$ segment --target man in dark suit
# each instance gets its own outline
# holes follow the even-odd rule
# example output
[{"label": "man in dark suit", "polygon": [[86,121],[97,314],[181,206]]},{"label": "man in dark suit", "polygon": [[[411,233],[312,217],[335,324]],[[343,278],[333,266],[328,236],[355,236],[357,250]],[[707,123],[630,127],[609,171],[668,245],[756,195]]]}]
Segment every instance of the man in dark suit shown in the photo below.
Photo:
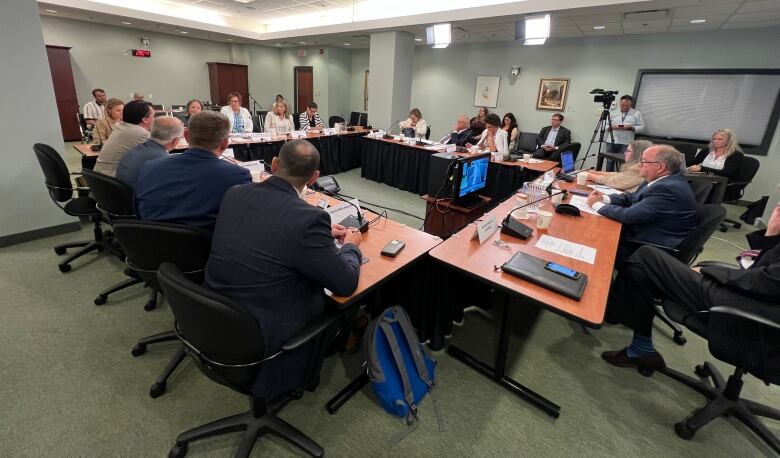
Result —
[{"label": "man in dark suit", "polygon": [[537,137],[537,148],[532,157],[543,159],[548,159],[556,161],[560,161],[560,154],[558,147],[565,144],[571,143],[571,131],[561,125],[564,119],[563,114],[557,113],[551,117],[551,125],[543,128]]},{"label": "man in dark suit", "polygon": [[146,162],[139,170],[135,185],[136,207],[139,218],[145,220],[171,222],[196,226],[209,230],[213,230],[222,198],[228,189],[236,185],[251,183],[251,175],[248,170],[233,163],[221,160],[220,155],[228,148],[230,123],[226,117],[216,112],[205,111],[194,114],[190,119],[185,137],[191,147],[182,153]]},{"label": "man in dark suit", "polygon": [[[233,188],[226,193],[217,221],[206,271],[206,282],[210,288],[227,296],[244,306],[255,316],[264,334],[266,355],[274,354],[283,342],[325,309],[324,287],[336,295],[347,296],[353,293],[358,283],[362,256],[358,246],[361,240],[360,232],[332,224],[326,212],[300,198],[307,184],[315,182],[318,177],[319,153],[307,140],[295,140],[285,144],[272,163],[273,176],[261,183]],[[253,390],[270,398],[295,389],[303,383],[308,358],[315,357],[309,346],[267,362]],[[334,242],[334,238],[343,244],[339,249]]]},{"label": "man in dark suit", "polygon": [[463,146],[470,141],[472,135],[472,131],[469,126],[469,120],[465,115],[461,115],[458,119],[452,131],[443,137],[439,143],[446,144],[453,144],[459,147]]},{"label": "man in dark suit", "polygon": [[746,269],[712,266],[691,268],[659,249],[647,246],[638,249],[622,266],[611,292],[608,304],[607,320],[616,323],[623,323],[634,330],[634,336],[630,345],[622,350],[603,352],[602,357],[610,364],[621,367],[637,366],[652,369],[665,368],[663,357],[653,347],[651,335],[654,316],[654,298],[670,300],[682,306],[690,308],[691,313],[721,305],[735,306],[760,315],[767,314],[775,318],[780,315],[780,309],[777,305],[780,301],[780,203],[771,214],[766,230],[748,234],[747,238],[751,248],[761,250],[752,265]]},{"label": "man in dark suit", "polygon": [[[645,150],[640,161],[640,174],[646,181],[640,185],[636,192],[606,196],[597,191],[593,191],[588,198],[588,204],[600,214],[623,224],[621,236],[625,239],[676,248],[683,240],[698,224],[696,215],[697,203],[690,185],[681,173],[685,167],[684,155],[670,145],[656,145]],[[619,260],[625,259],[630,252],[626,244],[621,244],[618,253]]]}]

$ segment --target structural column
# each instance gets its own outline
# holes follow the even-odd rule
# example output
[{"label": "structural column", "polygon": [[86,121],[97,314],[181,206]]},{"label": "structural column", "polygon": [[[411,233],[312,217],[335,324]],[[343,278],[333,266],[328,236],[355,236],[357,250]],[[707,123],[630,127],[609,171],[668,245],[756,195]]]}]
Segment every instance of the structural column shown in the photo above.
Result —
[{"label": "structural column", "polygon": [[371,34],[370,38],[369,91],[369,121],[373,127],[385,129],[398,120],[406,119],[410,106],[412,79],[412,69],[414,53],[414,36],[406,32],[383,32]]}]

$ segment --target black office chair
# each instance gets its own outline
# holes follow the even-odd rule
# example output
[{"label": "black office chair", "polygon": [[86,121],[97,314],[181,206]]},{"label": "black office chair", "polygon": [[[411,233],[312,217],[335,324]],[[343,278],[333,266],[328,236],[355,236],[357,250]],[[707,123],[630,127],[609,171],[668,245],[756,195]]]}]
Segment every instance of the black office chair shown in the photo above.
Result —
[{"label": "black office chair", "polygon": [[780,410],[740,397],[744,374],[749,373],[767,384],[780,385],[780,321],[775,314],[748,311],[735,307],[714,307],[707,311],[692,313],[677,303],[666,301],[663,308],[669,316],[695,333],[707,339],[710,352],[717,359],[736,367],[734,373],[725,381],[719,371],[708,361],[695,367],[696,379],[669,368],[659,371],[704,395],[709,401],[704,407],[697,409],[688,417],[675,425],[675,432],[681,439],[690,440],[698,430],[719,417],[733,415],[751,429],[776,452],[780,455],[780,440],[759,420],[759,416],[780,420]]},{"label": "black office chair", "polygon": [[328,124],[330,128],[334,127],[336,123],[344,123],[345,121],[344,117],[333,115],[335,116],[330,116],[329,119]]},{"label": "black office chair", "polygon": [[536,149],[536,142],[537,134],[528,132],[521,132],[518,139],[517,143],[517,147],[514,153],[520,154],[529,153],[533,153]]},{"label": "black office chair", "polygon": [[[176,322],[175,332],[202,372],[211,379],[249,397],[250,401],[250,411],[221,419],[180,434],[168,456],[177,458],[185,455],[190,443],[199,439],[236,431],[245,431],[235,457],[248,457],[258,437],[269,432],[288,441],[311,456],[323,456],[323,450],[319,445],[293,426],[275,415],[292,398],[300,395],[296,392],[269,401],[253,394],[253,386],[266,361],[296,350],[311,342],[322,346],[321,334],[342,318],[340,314],[324,315],[314,320],[285,342],[277,353],[267,354],[262,330],[253,316],[244,307],[225,297],[186,279],[175,265],[167,263],[161,265],[157,275],[159,283],[168,300]],[[312,366],[319,361],[311,361]]]},{"label": "black office chair", "polygon": [[[64,273],[70,271],[72,262],[83,255],[92,251],[106,251],[121,257],[121,251],[115,246],[109,233],[104,233],[101,226],[102,218],[94,200],[87,196],[87,188],[75,188],[71,181],[71,176],[64,161],[57,151],[45,144],[36,143],[33,148],[44,175],[47,188],[52,201],[68,215],[83,218],[87,218],[94,223],[93,232],[94,240],[64,243],[53,247],[56,255],[63,255],[71,248],[82,248],[60,262],[58,266],[60,271]],[[73,193],[77,191],[77,198]]]},{"label": "black office chair", "polygon": [[[113,226],[116,221],[136,218],[133,202],[134,196],[133,191],[127,184],[116,178],[91,170],[83,170],[82,173],[89,187],[91,195],[97,203],[97,208],[101,213],[104,221]],[[105,304],[109,296],[114,293],[144,282],[131,268],[125,272],[128,278],[100,292],[94,300],[95,305],[101,305]],[[150,299],[144,309],[151,310],[156,306],[156,298],[150,295]]]},{"label": "black office chair", "polygon": [[293,123],[296,131],[301,129],[300,122],[300,113],[294,113],[293,116]]},{"label": "black office chair", "polygon": [[163,111],[165,110],[164,105],[160,104],[152,104],[152,106],[153,110],[158,111]]},{"label": "black office chair", "polygon": [[[663,250],[687,265],[692,265],[703,249],[704,245],[716,230],[726,214],[725,208],[718,204],[706,204],[699,207],[696,215],[698,223],[696,228],[675,248],[634,240],[626,240],[624,243],[638,247],[642,245],[651,245]],[[687,341],[683,334],[683,330],[677,325],[676,320],[671,319],[660,309],[661,305],[659,301],[654,314],[673,330],[673,341],[679,345],[684,345]]]},{"label": "black office chair", "polygon": [[92,130],[87,126],[86,121],[82,113],[77,112],[76,114],[78,122],[81,138],[81,143],[84,144],[92,142]]},{"label": "black office chair", "polygon": [[[201,228],[179,224],[134,220],[123,220],[114,225],[115,236],[126,252],[128,267],[137,273],[150,289],[150,300],[154,297],[156,304],[156,297],[160,289],[156,275],[160,265],[165,262],[173,263],[180,269],[194,282],[201,283],[211,247],[211,233]],[[185,357],[184,349],[180,348],[151,387],[149,393],[152,398],[160,397],[166,390],[168,379]],[[172,330],[140,339],[130,352],[135,358],[145,353],[148,345],[162,342],[178,340]]]},{"label": "black office chair", "polygon": [[[737,173],[727,185],[724,196],[723,201],[727,203],[737,203],[742,197],[744,193],[744,189],[751,183],[759,168],[760,164],[758,160],[750,156],[744,155]],[[732,219],[726,218],[720,228],[721,232],[727,232],[729,225],[736,230],[742,226],[740,222]]]},{"label": "black office chair", "polygon": [[425,135],[425,139],[428,140],[430,137],[431,129],[430,125],[428,125],[426,131]]},{"label": "black office chair", "polygon": [[556,151],[552,154],[551,160],[560,161],[560,153],[569,151],[572,152],[572,157],[574,161],[576,161],[581,148],[581,144],[577,142],[573,142],[566,144],[560,145]]},{"label": "black office chair", "polygon": [[185,110],[186,110],[186,105],[171,104],[171,111],[174,112],[181,112]]},{"label": "black office chair", "polygon": [[252,131],[255,133],[260,133],[262,130],[262,126],[261,121],[258,115],[254,114],[252,117],[253,127]]},{"label": "black office chair", "polygon": [[258,116],[260,123],[261,128],[261,132],[265,132],[265,127],[264,125],[266,117],[269,111],[260,111],[260,110],[256,112]]}]

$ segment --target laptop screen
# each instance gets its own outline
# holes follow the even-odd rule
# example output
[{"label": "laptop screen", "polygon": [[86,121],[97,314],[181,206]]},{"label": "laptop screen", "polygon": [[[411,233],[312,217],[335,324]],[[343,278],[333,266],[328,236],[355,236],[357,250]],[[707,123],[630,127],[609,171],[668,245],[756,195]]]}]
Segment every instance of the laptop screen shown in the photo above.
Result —
[{"label": "laptop screen", "polygon": [[567,174],[574,171],[574,161],[572,152],[568,151],[561,153],[562,172]]}]

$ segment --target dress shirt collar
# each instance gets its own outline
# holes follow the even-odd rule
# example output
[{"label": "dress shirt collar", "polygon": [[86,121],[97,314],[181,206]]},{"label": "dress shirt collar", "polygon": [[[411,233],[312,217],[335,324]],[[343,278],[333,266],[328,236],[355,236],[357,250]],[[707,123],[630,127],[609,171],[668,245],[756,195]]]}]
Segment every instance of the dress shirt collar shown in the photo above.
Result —
[{"label": "dress shirt collar", "polygon": [[671,175],[672,174],[668,174],[657,178],[654,180],[650,182],[648,182],[647,187],[649,187],[655,183]]}]

